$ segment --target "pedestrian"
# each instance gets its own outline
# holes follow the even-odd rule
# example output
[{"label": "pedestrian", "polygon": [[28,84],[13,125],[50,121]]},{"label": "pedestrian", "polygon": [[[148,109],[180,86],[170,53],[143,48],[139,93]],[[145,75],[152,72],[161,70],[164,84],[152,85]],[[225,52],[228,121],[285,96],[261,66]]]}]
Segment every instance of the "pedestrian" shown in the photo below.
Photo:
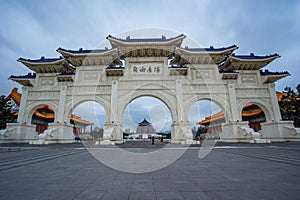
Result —
[{"label": "pedestrian", "polygon": [[154,145],[155,139],[154,135],[153,137],[152,135],[152,145]]}]

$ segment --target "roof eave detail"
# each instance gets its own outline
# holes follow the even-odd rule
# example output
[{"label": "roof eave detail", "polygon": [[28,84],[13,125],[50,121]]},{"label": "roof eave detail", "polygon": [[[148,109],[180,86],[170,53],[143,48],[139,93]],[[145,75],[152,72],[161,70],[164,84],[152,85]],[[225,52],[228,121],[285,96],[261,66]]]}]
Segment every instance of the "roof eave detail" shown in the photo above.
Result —
[{"label": "roof eave detail", "polygon": [[30,80],[34,80],[32,79],[30,79],[26,78],[28,79],[22,78],[9,78],[9,80],[19,83],[20,85],[33,87],[33,85]]},{"label": "roof eave detail", "polygon": [[190,51],[189,49],[178,47],[176,47],[176,51],[183,52],[187,54],[195,54],[193,55],[202,54],[213,54],[218,55],[227,54],[225,53],[230,54],[237,49],[238,49],[238,46],[234,45],[232,46],[227,49],[222,50],[214,49],[216,51],[209,51],[205,50],[205,48],[202,49],[204,50],[194,51]]},{"label": "roof eave detail", "polygon": [[182,34],[169,40],[163,41],[140,41],[135,42],[123,40],[119,39],[109,35],[107,38],[113,47],[115,47],[119,45],[130,46],[145,44],[148,45],[169,45],[175,43],[180,45],[178,46],[180,46],[182,42],[186,37],[184,34]]},{"label": "roof eave detail", "polygon": [[117,48],[108,49],[107,51],[101,52],[93,52],[93,51],[89,53],[74,53],[70,52],[67,50],[60,48],[59,47],[56,51],[63,55],[64,57],[67,56],[79,57],[86,56],[102,56],[111,55],[109,54],[115,53],[117,52]]},{"label": "roof eave detail", "polygon": [[24,58],[20,58],[16,61],[20,62],[26,66],[41,65],[56,65],[62,63],[66,62],[65,61],[64,57],[63,59],[62,57],[60,60],[49,62],[31,62],[28,60],[22,59]]},{"label": "roof eave detail", "polygon": [[264,81],[262,82],[267,83],[273,83],[278,81],[279,80],[288,76],[290,76],[290,74],[282,74],[280,75],[270,75],[262,76],[264,79]]},{"label": "roof eave detail", "polygon": [[250,59],[244,58],[239,58],[231,55],[228,57],[232,59],[232,61],[237,60],[235,61],[250,62],[264,62],[268,61],[271,62],[276,59],[281,57],[278,55],[276,55],[264,58],[248,58]]}]

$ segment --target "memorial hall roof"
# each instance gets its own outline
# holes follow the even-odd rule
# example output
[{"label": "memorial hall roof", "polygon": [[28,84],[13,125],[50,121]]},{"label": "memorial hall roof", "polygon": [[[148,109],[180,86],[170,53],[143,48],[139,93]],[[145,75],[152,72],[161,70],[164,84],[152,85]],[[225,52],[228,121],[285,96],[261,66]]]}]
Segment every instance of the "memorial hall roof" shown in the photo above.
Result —
[{"label": "memorial hall roof", "polygon": [[144,120],[142,122],[138,123],[140,127],[141,126],[147,126],[151,124],[151,123],[146,120],[146,118],[144,118]]}]

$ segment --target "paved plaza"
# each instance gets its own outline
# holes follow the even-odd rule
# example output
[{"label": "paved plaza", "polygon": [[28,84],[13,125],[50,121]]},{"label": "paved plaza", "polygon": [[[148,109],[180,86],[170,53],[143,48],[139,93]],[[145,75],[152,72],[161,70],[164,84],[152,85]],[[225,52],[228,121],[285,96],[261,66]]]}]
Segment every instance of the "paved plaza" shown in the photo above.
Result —
[{"label": "paved plaza", "polygon": [[[198,159],[199,146],[192,146],[174,163],[157,171],[146,173],[126,173],[109,168],[94,158],[85,148],[82,144],[48,145],[36,146],[13,144],[0,145],[0,199],[36,199],[40,200],[47,199],[110,199],[233,199],[299,199],[300,191],[300,143],[294,142],[286,143],[256,144],[238,144],[218,143],[204,159]],[[142,152],[153,151],[165,146],[158,144],[153,146],[148,143],[127,143],[118,147],[125,150]],[[173,145],[177,148],[181,148],[180,145]],[[96,148],[109,148],[99,146]]]}]

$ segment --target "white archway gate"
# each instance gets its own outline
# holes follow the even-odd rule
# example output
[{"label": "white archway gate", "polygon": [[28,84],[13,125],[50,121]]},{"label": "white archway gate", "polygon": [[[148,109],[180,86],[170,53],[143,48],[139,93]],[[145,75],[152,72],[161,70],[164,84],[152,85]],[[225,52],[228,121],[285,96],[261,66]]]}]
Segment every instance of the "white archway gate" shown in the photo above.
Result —
[{"label": "white archway gate", "polygon": [[[24,76],[11,76],[10,79],[23,85],[23,94],[17,123],[8,125],[7,137],[13,140],[14,135],[20,135],[28,141],[37,139],[32,136],[32,125],[26,124],[34,106],[44,102],[54,107],[56,115],[55,122],[49,125],[48,135],[44,136],[44,142],[55,142],[59,143],[72,141],[71,126],[68,119],[72,111],[79,103],[90,100],[98,102],[106,109],[107,121],[104,127],[104,140],[101,144],[110,144],[122,142],[122,114],[127,104],[139,96],[153,96],[163,101],[170,110],[173,119],[172,130],[172,142],[177,143],[189,144],[193,142],[191,130],[192,126],[188,120],[188,110],[193,103],[201,99],[208,99],[218,104],[224,113],[225,119],[221,140],[228,141],[257,141],[262,138],[274,140],[297,139],[299,135],[287,136],[283,132],[285,126],[290,126],[290,122],[282,122],[274,86],[274,82],[289,75],[287,72],[280,73],[276,72],[262,71],[260,70],[280,55],[276,54],[266,56],[244,55],[236,55],[232,53],[239,47],[234,45],[229,47],[215,48],[196,48],[180,47],[186,36],[182,34],[171,38],[162,37],[158,38],[133,39],[129,37],[125,39],[117,38],[109,35],[107,38],[111,45],[111,49],[77,50],[56,49],[63,56],[59,58],[44,58],[33,60],[20,58],[18,61],[37,73]],[[258,135],[249,129],[245,129],[245,122],[242,121],[240,113],[246,101],[260,104],[267,115],[267,121],[263,126],[263,131]],[[5,138],[1,132],[0,140],[4,142]]]}]

